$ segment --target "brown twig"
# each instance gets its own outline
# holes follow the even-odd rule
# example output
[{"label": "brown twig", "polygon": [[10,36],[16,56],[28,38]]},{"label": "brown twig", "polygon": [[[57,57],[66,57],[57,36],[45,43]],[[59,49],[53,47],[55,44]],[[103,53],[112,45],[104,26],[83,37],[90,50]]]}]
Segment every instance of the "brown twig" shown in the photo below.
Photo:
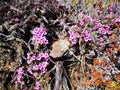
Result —
[{"label": "brown twig", "polygon": [[62,80],[62,74],[63,70],[62,72],[62,66],[63,62],[59,61],[57,61],[56,64],[56,68],[55,81],[55,85],[54,90],[61,90]]}]

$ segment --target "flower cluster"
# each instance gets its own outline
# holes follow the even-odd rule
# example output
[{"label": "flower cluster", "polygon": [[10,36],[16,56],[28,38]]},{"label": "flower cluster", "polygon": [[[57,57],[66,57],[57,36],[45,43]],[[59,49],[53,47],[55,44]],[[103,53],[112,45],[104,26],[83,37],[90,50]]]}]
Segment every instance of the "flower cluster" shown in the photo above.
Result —
[{"label": "flower cluster", "polygon": [[37,82],[35,84],[35,90],[40,90],[40,84],[41,83]]},{"label": "flower cluster", "polygon": [[22,79],[22,76],[24,72],[23,68],[20,67],[17,72],[18,72],[17,81],[19,83],[22,85],[24,85],[24,82],[20,79]]},{"label": "flower cluster", "polygon": [[82,34],[82,38],[83,37],[85,42],[91,41],[91,37],[89,32],[87,30],[83,30]]},{"label": "flower cluster", "polygon": [[[104,34],[111,34],[110,27],[108,24],[101,23],[100,21],[95,18],[93,21],[93,25],[91,29],[93,31],[97,31],[98,29],[99,33]],[[107,17],[106,15],[105,17]]]},{"label": "flower cluster", "polygon": [[46,67],[48,63],[49,57],[48,53],[40,53],[37,55],[32,55],[31,57],[30,53],[27,53],[27,63],[30,64],[36,61],[37,62],[41,62],[38,64],[33,64],[32,68],[28,68],[28,72],[33,75],[34,73],[31,71],[34,70],[34,71],[37,70],[41,71],[41,74],[44,74],[45,72]]},{"label": "flower cluster", "polygon": [[98,28],[102,28],[102,24],[100,23],[96,23],[96,19],[95,22],[94,20],[95,24],[92,29],[94,31],[100,29]]},{"label": "flower cluster", "polygon": [[[102,17],[96,18],[92,18],[91,16],[85,15],[81,13],[78,15],[78,20],[77,25],[75,25],[71,26],[68,33],[69,33],[69,40],[70,40],[72,44],[76,44],[77,40],[77,38],[81,37],[80,36],[84,38],[82,39],[86,42],[94,40],[91,38],[93,37],[97,37],[95,38],[101,42],[102,41],[103,41],[102,39],[104,35],[111,35],[113,32],[110,27],[110,25],[106,23],[102,23],[99,19],[102,19]],[[118,17],[112,22],[116,23],[114,22],[119,22],[119,17]],[[107,18],[106,19],[109,17],[105,16],[103,16]],[[98,36],[95,35],[99,34],[98,35]],[[100,39],[98,38],[101,37]],[[95,34],[92,34],[93,33]]]},{"label": "flower cluster", "polygon": [[81,26],[87,23],[89,23],[94,20],[89,16],[82,13],[81,12],[78,16],[78,22]]},{"label": "flower cluster", "polygon": [[[40,90],[40,85],[39,80],[38,80],[40,76],[44,74],[46,70],[46,66],[48,65],[49,57],[48,53],[39,52],[39,50],[34,51],[36,52],[28,52],[27,55],[26,59],[27,59],[26,61],[28,66],[26,67],[28,68],[25,68],[24,67],[22,68],[19,68],[18,71],[17,82],[21,84],[22,85],[26,84],[24,82],[23,80],[22,82],[23,73],[26,73],[27,72],[31,75],[37,80],[35,84],[35,90]],[[38,27],[35,27],[33,31],[32,30],[33,38],[31,38],[35,41],[35,45],[36,43],[39,44],[48,44],[48,41],[45,37],[45,36],[47,33],[42,26]],[[23,69],[24,68],[24,69],[24,72]]]},{"label": "flower cluster", "polygon": [[30,52],[28,52],[27,55],[27,62],[29,65],[32,61],[37,60],[35,61],[40,61],[41,59],[45,59],[43,60],[48,61],[49,60],[49,56],[48,53],[44,53],[40,52],[37,56],[33,55],[31,57]]},{"label": "flower cluster", "polygon": [[72,44],[76,44],[77,40],[77,38],[81,37],[79,36],[83,37],[84,41],[86,42],[91,41],[91,37],[89,32],[86,30],[82,30],[84,31],[80,34],[76,32],[75,34],[73,31],[69,30],[68,34],[69,32],[69,42],[70,40]]},{"label": "flower cluster", "polygon": [[[115,7],[110,7],[108,8],[109,10],[103,13],[105,14],[103,15],[100,14],[104,11],[99,10],[94,17],[90,16],[80,13],[78,16],[77,20],[74,21],[77,21],[75,25],[71,26],[68,33],[69,33],[69,40],[73,43],[71,44],[75,44],[78,42],[77,39],[79,40],[79,42],[83,41],[85,42],[85,48],[80,47],[80,51],[81,50],[85,51],[83,57],[86,56],[86,58],[84,59],[87,64],[88,62],[88,66],[85,67],[91,69],[90,72],[85,69],[84,69],[85,71],[83,72],[87,72],[86,75],[88,77],[87,81],[85,77],[85,84],[83,81],[83,86],[93,86],[98,88],[99,87],[103,85],[103,89],[105,84],[106,86],[115,80],[112,79],[115,78],[117,84],[119,84],[120,78],[119,64],[115,64],[118,63],[119,57],[118,59],[117,53],[119,53],[120,52],[118,47],[120,46],[119,39],[119,32],[118,34],[120,27],[119,23],[120,21],[120,16],[116,14],[114,14],[116,9]],[[76,36],[77,33],[80,36],[78,37]],[[92,52],[88,52],[93,49],[93,53]],[[94,60],[93,61],[93,63],[91,63],[92,61],[90,59]],[[81,57],[83,56],[81,55],[80,55]],[[83,44],[84,46],[84,43],[82,43]],[[88,90],[90,89],[85,89]],[[80,42],[79,44],[81,44]],[[98,58],[95,58],[96,57]]]},{"label": "flower cluster", "polygon": [[40,27],[36,27],[34,28],[32,33],[33,35],[33,41],[34,39],[36,43],[42,44],[45,43],[43,44],[48,44],[48,41],[45,36],[47,33],[43,27],[41,25]]},{"label": "flower cluster", "polygon": [[80,13],[78,16],[78,20],[77,20],[79,25],[75,25],[71,26],[69,32],[68,31],[69,35],[69,40],[70,40],[72,44],[76,44],[77,40],[77,37],[78,39],[81,35],[82,36],[85,42],[91,41],[91,37],[89,32],[86,30],[81,30],[83,31],[82,34],[79,33],[75,31],[76,28],[78,32],[79,31],[80,32],[82,27],[86,26],[85,25],[90,23],[94,21],[93,20],[90,16]]},{"label": "flower cluster", "polygon": [[73,29],[77,29],[80,28],[76,25],[72,25],[74,26],[71,26],[69,31],[68,32],[69,36],[69,40],[72,44],[76,44],[77,40],[78,37],[79,39],[80,35],[80,34],[76,32],[77,33],[73,32]]},{"label": "flower cluster", "polygon": [[114,7],[116,6],[111,6],[107,9],[109,10],[107,11],[114,12],[116,8]]},{"label": "flower cluster", "polygon": [[70,40],[72,44],[76,44],[77,40],[78,37],[79,39],[80,35],[77,33],[75,33],[72,31],[67,32],[69,33],[69,40]]},{"label": "flower cluster", "polygon": [[103,24],[99,22],[95,21],[97,22],[94,22],[94,24],[91,30],[93,31],[97,31],[98,30],[100,34],[104,35],[107,34],[108,34],[108,35],[112,33],[112,31],[110,31],[110,26],[107,24]]}]

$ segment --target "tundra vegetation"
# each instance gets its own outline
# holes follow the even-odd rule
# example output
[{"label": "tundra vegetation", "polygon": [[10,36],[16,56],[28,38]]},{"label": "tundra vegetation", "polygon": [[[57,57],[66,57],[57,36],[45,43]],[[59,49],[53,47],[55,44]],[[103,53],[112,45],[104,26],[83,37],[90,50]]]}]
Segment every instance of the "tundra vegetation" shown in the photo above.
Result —
[{"label": "tundra vegetation", "polygon": [[0,3],[0,90],[120,90],[120,0],[1,0]]}]

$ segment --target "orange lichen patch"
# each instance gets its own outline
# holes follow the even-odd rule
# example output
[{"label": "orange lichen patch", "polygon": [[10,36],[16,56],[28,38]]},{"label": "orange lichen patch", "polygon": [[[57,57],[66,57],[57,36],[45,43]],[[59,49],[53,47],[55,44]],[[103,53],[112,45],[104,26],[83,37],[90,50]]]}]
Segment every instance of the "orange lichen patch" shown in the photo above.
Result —
[{"label": "orange lichen patch", "polygon": [[98,80],[93,83],[94,86],[98,86],[103,83],[102,81]]},{"label": "orange lichen patch", "polygon": [[74,74],[75,79],[77,80],[79,78],[79,74],[80,73],[76,72]]},{"label": "orange lichen patch", "polygon": [[94,47],[94,44],[90,43],[89,44],[90,47]]},{"label": "orange lichen patch", "polygon": [[75,90],[77,89],[77,82],[75,81],[74,80],[72,84]]},{"label": "orange lichen patch", "polygon": [[113,41],[114,40],[112,36],[110,36],[109,39],[112,43]]},{"label": "orange lichen patch", "polygon": [[112,84],[112,81],[107,81],[103,83],[106,85]]},{"label": "orange lichen patch", "polygon": [[120,29],[120,24],[118,23],[114,24],[117,26],[117,31],[119,31]]},{"label": "orange lichen patch", "polygon": [[112,49],[112,48],[108,48],[110,52]]},{"label": "orange lichen patch", "polygon": [[96,68],[96,67],[92,65],[91,68],[93,70],[97,69]]},{"label": "orange lichen patch", "polygon": [[116,74],[118,75],[115,75],[115,79],[118,80],[120,80],[120,74]]},{"label": "orange lichen patch", "polygon": [[91,82],[92,81],[88,81],[86,82],[82,82],[82,85],[85,86],[90,86]]},{"label": "orange lichen patch", "polygon": [[110,51],[109,48],[105,48],[107,49],[104,51],[109,52]]},{"label": "orange lichen patch", "polygon": [[106,63],[102,60],[97,58],[95,59],[94,59],[93,63],[94,61],[94,65],[101,64],[101,65]]},{"label": "orange lichen patch", "polygon": [[117,36],[118,35],[114,34],[113,35],[109,37],[109,40],[112,42],[116,41],[114,40],[117,39]]},{"label": "orange lichen patch", "polygon": [[102,66],[104,64],[106,63],[103,61],[101,61]]},{"label": "orange lichen patch", "polygon": [[95,58],[93,62],[95,64],[93,65],[99,64],[99,59],[97,58]]},{"label": "orange lichen patch", "polygon": [[120,45],[117,49],[118,52],[120,52]]},{"label": "orange lichen patch", "polygon": [[99,8],[98,6],[99,10],[102,10],[103,9],[102,4],[103,3],[102,0],[99,0],[99,5],[98,3]]},{"label": "orange lichen patch", "polygon": [[115,45],[113,43],[111,47],[113,50],[115,47]]},{"label": "orange lichen patch", "polygon": [[95,80],[99,78],[100,78],[101,74],[101,72],[97,71],[99,72],[93,72],[91,75],[91,77]]},{"label": "orange lichen patch", "polygon": [[95,70],[96,70],[96,69],[95,65],[88,65],[90,69]]}]

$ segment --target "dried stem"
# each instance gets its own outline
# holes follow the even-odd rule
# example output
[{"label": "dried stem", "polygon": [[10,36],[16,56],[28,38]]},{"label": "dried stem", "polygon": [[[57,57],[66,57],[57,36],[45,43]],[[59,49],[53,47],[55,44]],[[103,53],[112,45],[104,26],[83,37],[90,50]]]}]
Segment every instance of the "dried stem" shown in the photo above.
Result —
[{"label": "dried stem", "polygon": [[63,70],[62,72],[62,66],[63,62],[59,61],[56,62],[56,67],[55,80],[55,85],[54,90],[61,90],[62,80],[62,74]]}]

